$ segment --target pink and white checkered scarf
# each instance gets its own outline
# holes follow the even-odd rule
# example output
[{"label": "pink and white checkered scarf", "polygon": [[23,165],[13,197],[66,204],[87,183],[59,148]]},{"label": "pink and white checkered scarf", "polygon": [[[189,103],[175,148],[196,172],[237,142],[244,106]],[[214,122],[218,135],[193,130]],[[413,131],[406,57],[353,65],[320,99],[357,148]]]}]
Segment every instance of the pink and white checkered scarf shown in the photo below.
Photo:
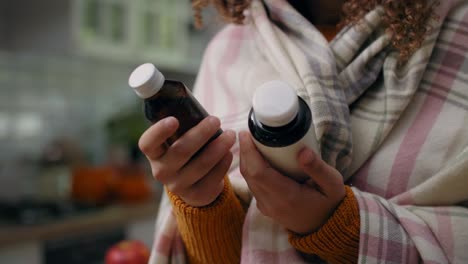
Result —
[{"label": "pink and white checkered scarf", "polygon": [[[403,67],[397,64],[397,53],[389,48],[390,39],[382,27],[382,8],[378,7],[366,15],[361,24],[343,29],[329,44],[318,31],[284,0],[254,0],[248,12],[245,26],[229,25],[214,38],[208,47],[196,82],[195,95],[212,115],[220,116],[225,129],[247,130],[247,116],[255,88],[266,81],[281,78],[295,86],[298,94],[308,102],[312,109],[313,123],[321,149],[322,158],[341,172],[353,189],[359,204],[361,225],[360,236],[359,263],[468,263],[468,154],[468,2],[460,0],[443,1],[437,9],[440,20],[432,23],[433,31],[421,47]],[[241,263],[305,263],[304,259],[288,242],[287,233],[283,228],[259,212],[239,171],[237,156],[228,174],[239,198],[250,204],[243,228]],[[155,240],[150,263],[185,263],[184,247],[177,230],[177,225],[167,197],[163,196],[156,225]],[[233,150],[236,157],[238,150],[237,144]]]}]

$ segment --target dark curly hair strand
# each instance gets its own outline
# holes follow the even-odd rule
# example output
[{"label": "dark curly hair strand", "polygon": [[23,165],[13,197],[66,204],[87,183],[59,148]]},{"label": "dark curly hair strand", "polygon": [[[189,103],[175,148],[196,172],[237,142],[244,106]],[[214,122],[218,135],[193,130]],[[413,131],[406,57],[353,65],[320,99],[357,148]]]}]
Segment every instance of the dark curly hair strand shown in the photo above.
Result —
[{"label": "dark curly hair strand", "polygon": [[[340,26],[351,24],[356,24],[362,17],[376,6],[380,4],[384,7],[385,11],[384,21],[388,31],[393,34],[392,45],[399,53],[399,58],[400,62],[406,61],[422,44],[425,38],[431,30],[428,25],[428,21],[435,18],[434,9],[439,1],[423,0],[346,0],[342,8],[343,16]],[[202,9],[212,4],[224,20],[229,23],[242,24],[244,17],[243,11],[249,7],[251,0],[192,0],[192,6],[194,11],[195,23],[197,27],[202,27],[202,17],[201,13]]]}]

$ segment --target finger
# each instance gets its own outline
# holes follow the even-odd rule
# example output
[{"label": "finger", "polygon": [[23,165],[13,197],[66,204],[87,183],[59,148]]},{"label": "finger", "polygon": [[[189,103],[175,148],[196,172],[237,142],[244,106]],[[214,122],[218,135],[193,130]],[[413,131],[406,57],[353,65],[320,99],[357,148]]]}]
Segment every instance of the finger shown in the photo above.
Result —
[{"label": "finger", "polygon": [[[150,160],[151,168],[151,174],[154,179],[163,185],[166,185],[166,182],[165,182],[169,175],[168,174],[165,170],[160,169],[158,161],[154,162]],[[157,164],[154,164],[155,163]]]},{"label": "finger", "polygon": [[250,178],[261,177],[265,169],[271,167],[265,159],[264,159],[255,146],[251,138],[249,133],[245,131],[241,131],[239,134],[240,156],[240,170],[242,175],[246,178]]},{"label": "finger", "polygon": [[298,156],[298,160],[301,167],[306,174],[308,174],[319,188],[327,195],[333,194],[337,186],[343,185],[343,179],[340,173],[332,167],[325,163],[321,158],[308,148],[303,148],[305,149],[301,150]]},{"label": "finger", "polygon": [[240,150],[240,169],[242,174],[254,196],[259,200],[265,199],[269,200],[276,201],[278,197],[285,197],[283,196],[278,196],[279,193],[285,193],[285,191],[290,194],[285,201],[290,201],[294,200],[295,194],[303,191],[310,192],[315,192],[314,189],[306,188],[292,179],[278,172],[264,159],[256,148],[248,132],[239,132]]},{"label": "finger", "polygon": [[212,142],[200,153],[193,159],[182,168],[178,173],[179,177],[177,180],[182,187],[188,187],[192,185],[197,182],[212,170],[229,151],[235,142],[235,133],[232,131],[225,131],[216,139]]},{"label": "finger", "polygon": [[189,191],[189,199],[195,202],[194,206],[203,206],[207,205],[211,203],[217,198],[224,188],[224,184],[223,180],[226,175],[229,168],[233,160],[233,156],[231,152],[228,152],[221,160],[221,161],[209,171],[209,173],[193,186]]},{"label": "finger", "polygon": [[278,172],[267,162],[256,148],[248,132],[239,132],[240,150],[240,166],[241,172],[253,193],[262,196],[278,196],[278,193],[283,193],[285,189],[290,190],[297,190],[300,188],[300,184],[288,177]]},{"label": "finger", "polygon": [[264,202],[259,199],[259,197],[255,197],[256,199],[256,206],[259,211],[264,215],[268,217],[271,217],[270,208],[271,207],[267,207]]},{"label": "finger", "polygon": [[176,118],[172,117],[168,117],[159,121],[146,130],[140,138],[138,144],[140,149],[150,160],[159,158],[163,154],[165,150],[165,143],[168,138],[173,135],[178,128],[179,124]]},{"label": "finger", "polygon": [[187,163],[190,159],[201,147],[205,145],[208,140],[220,129],[220,122],[218,118],[211,116],[206,118],[194,127],[188,131],[180,138],[171,145],[167,150],[164,156],[161,157],[161,162],[168,164],[173,168],[179,170],[183,165]]}]

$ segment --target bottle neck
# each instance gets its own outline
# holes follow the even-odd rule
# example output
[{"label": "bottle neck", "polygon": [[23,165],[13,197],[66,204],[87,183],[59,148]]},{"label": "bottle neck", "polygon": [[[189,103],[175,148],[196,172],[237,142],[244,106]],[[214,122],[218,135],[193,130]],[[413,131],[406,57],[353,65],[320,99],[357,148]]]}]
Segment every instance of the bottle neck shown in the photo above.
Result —
[{"label": "bottle neck", "polygon": [[255,116],[255,114],[252,109],[249,114],[248,126],[254,138],[263,145],[270,147],[283,147],[291,145],[303,138],[309,130],[312,123],[312,118],[310,110],[307,104],[303,99],[299,97],[299,110],[295,118],[290,122],[284,126],[276,127],[268,126],[261,123]]}]

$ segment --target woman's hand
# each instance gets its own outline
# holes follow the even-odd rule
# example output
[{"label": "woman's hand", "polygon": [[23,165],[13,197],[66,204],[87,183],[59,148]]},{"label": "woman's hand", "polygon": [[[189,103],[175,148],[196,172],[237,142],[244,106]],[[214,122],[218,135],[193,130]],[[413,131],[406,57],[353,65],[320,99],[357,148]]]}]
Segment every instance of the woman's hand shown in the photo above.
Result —
[{"label": "woman's hand", "polygon": [[310,150],[306,149],[302,150],[298,156],[299,162],[305,173],[309,175],[314,183],[312,187],[306,184],[301,184],[273,169],[257,150],[248,132],[239,132],[240,146],[240,170],[257,202],[258,209],[265,215],[273,219],[288,229],[299,234],[308,234],[317,231],[329,218],[345,196],[346,192],[343,179],[339,172],[327,164]]},{"label": "woman's hand", "polygon": [[230,149],[235,142],[235,133],[232,131],[226,131],[217,138],[211,142],[199,153],[191,160],[192,156],[217,132],[220,127],[220,122],[218,118],[210,116],[206,118],[196,126],[189,130],[169,147],[166,147],[165,142],[168,138],[174,134],[179,125],[177,119],[173,117],[166,118],[152,125],[141,137],[139,141],[139,147],[149,160],[154,178],[166,186],[168,190],[177,195],[187,203],[192,206],[199,207],[207,205],[213,202],[223,190],[223,179],[229,168],[233,158]]}]

